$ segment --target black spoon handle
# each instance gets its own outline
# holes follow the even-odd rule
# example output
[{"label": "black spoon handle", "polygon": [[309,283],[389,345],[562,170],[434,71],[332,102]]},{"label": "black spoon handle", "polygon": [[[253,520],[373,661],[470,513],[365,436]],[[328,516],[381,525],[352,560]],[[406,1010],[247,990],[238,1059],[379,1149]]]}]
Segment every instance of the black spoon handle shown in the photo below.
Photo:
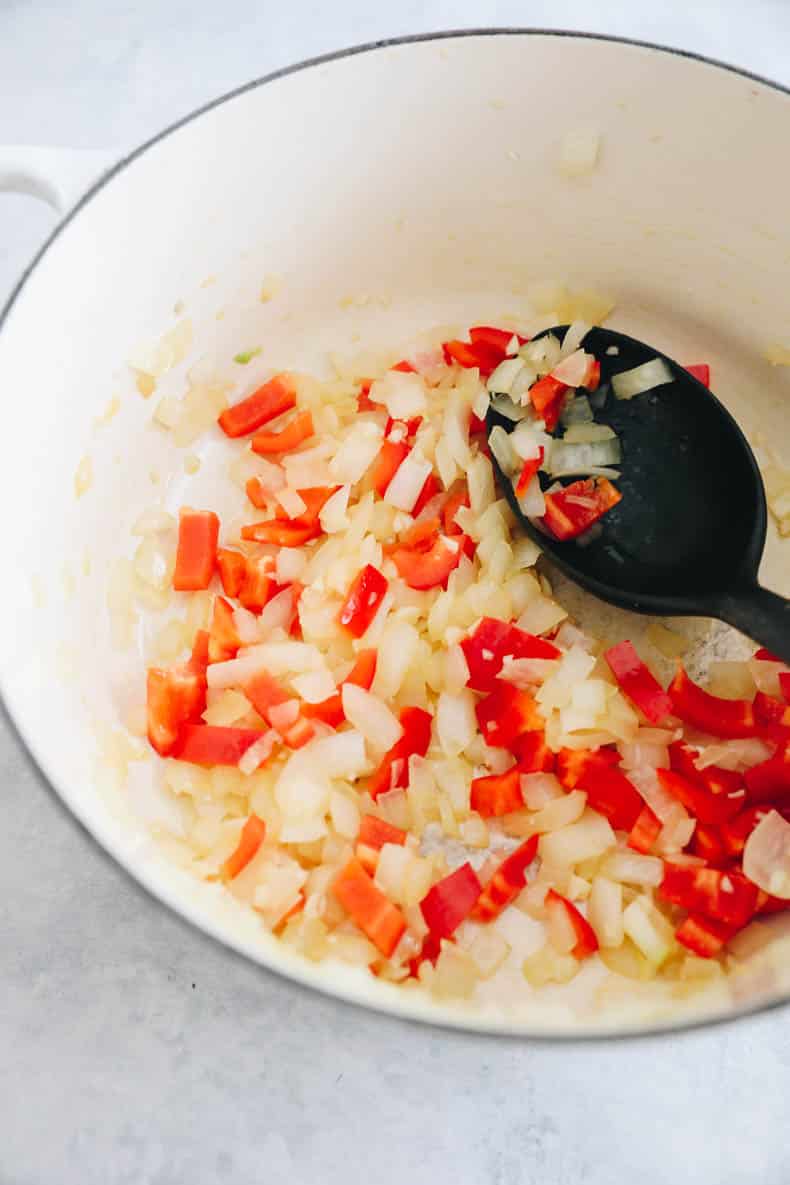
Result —
[{"label": "black spoon handle", "polygon": [[718,616],[764,646],[786,662],[790,664],[790,600],[755,584],[727,595],[720,603]]}]

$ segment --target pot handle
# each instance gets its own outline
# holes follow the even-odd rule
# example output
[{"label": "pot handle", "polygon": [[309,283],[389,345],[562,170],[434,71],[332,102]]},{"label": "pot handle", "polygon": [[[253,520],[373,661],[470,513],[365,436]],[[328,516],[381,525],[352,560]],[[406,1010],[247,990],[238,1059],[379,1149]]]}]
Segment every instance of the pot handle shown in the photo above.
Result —
[{"label": "pot handle", "polygon": [[0,190],[30,195],[45,201],[61,216],[71,209],[83,195],[119,158],[119,154],[100,149],[73,149],[38,146],[0,146]]}]

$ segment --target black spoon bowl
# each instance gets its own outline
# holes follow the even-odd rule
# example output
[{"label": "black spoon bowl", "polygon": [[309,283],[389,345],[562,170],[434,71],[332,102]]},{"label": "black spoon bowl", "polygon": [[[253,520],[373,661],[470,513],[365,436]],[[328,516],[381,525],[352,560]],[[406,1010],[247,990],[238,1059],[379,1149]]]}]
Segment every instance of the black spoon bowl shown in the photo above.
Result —
[{"label": "black spoon bowl", "polygon": [[[603,600],[633,611],[663,616],[705,616],[721,618],[790,663],[790,600],[759,586],[757,574],[765,543],[767,519],[765,492],[757,462],[738,424],[714,395],[681,365],[650,346],[612,330],[596,327],[587,332],[581,346],[600,360],[602,389],[616,375],[656,358],[664,360],[674,380],[627,400],[618,400],[611,392],[595,415],[595,422],[609,426],[621,440],[622,456],[617,484],[623,499],[601,519],[601,533],[583,546],[573,540],[561,542],[541,532],[522,512],[511,481],[492,457],[499,484],[523,527],[566,575]],[[511,432],[515,424],[491,408],[486,419],[488,433],[496,424]],[[537,336],[550,333],[562,340],[568,326],[559,326]]]}]

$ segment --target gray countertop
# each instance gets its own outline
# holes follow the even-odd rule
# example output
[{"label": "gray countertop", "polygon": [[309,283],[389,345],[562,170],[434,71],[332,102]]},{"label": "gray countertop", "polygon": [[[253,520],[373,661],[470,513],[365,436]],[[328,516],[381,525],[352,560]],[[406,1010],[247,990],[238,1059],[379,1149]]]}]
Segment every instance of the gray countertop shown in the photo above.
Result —
[{"label": "gray countertop", "polygon": [[[790,1010],[684,1036],[621,1043],[557,1046],[466,1036],[391,1021],[301,990],[227,954],[153,903],[87,840],[29,769],[7,727],[0,723],[0,773],[3,801],[0,835],[0,913],[5,954],[0,999],[0,1185],[199,1185],[221,1181],[328,1185],[451,1182],[455,1185],[779,1184],[790,1180],[790,1147],[785,1103],[790,1091]],[[395,3],[246,0],[102,3],[97,0],[0,0],[0,142],[115,148],[120,154],[196,105],[275,67],[352,43],[409,32],[488,24],[580,28],[648,39],[707,53],[790,84],[790,7],[785,0],[644,3],[516,0],[401,0]],[[50,228],[51,212],[29,200],[0,194],[0,300]]]}]

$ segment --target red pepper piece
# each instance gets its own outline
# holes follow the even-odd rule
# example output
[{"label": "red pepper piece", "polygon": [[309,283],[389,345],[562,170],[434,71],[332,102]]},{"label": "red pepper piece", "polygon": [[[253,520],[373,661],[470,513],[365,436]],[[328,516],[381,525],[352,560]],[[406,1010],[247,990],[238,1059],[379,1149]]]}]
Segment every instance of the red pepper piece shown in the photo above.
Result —
[{"label": "red pepper piece", "polygon": [[340,612],[339,621],[353,637],[360,638],[366,631],[375,617],[388,588],[388,582],[381,572],[371,564],[367,564],[356,576],[350,587]]},{"label": "red pepper piece", "polygon": [[719,834],[726,856],[731,859],[741,856],[748,837],[763,817],[773,808],[769,805],[748,806],[732,819],[723,824],[719,829]]},{"label": "red pepper piece", "polygon": [[487,326],[476,326],[469,329],[470,340],[474,344],[483,342],[501,351],[503,358],[506,354],[507,349],[512,339],[516,337],[520,345],[524,345],[529,339],[511,331]]},{"label": "red pepper piece", "polygon": [[278,431],[265,432],[256,434],[253,438],[251,444],[252,451],[259,455],[266,456],[271,454],[288,452],[296,448],[306,440],[313,436],[314,428],[312,416],[309,410],[296,415],[288,424]]},{"label": "red pepper piece", "polygon": [[680,801],[692,815],[702,823],[717,825],[726,822],[734,817],[742,807],[744,801],[742,797],[734,799],[726,795],[712,795],[708,790],[673,770],[659,769],[657,775],[662,787]]},{"label": "red pepper piece", "polygon": [[398,428],[398,439],[406,439],[412,437],[416,434],[423,420],[423,416],[417,416],[407,420],[388,418],[385,426],[384,435],[388,439],[393,429]]},{"label": "red pepper piece", "polygon": [[403,734],[391,749],[385,755],[368,788],[374,800],[381,794],[393,789],[408,787],[408,764],[411,756],[425,757],[431,740],[432,716],[426,711],[417,707],[406,707],[400,713],[399,720],[403,729]]},{"label": "red pepper piece", "polygon": [[196,511],[185,508],[180,511],[177,550],[173,580],[173,588],[178,591],[195,591],[208,589],[216,564],[219,519],[212,511]]},{"label": "red pepper piece", "polygon": [[468,343],[457,340],[453,340],[443,343],[443,349],[445,360],[449,366],[454,362],[464,368],[478,368],[482,378],[487,378],[505,357],[505,350],[481,340],[475,343]]},{"label": "red pepper piece", "polygon": [[583,386],[589,392],[593,392],[597,390],[600,384],[601,369],[599,359],[593,358],[589,365],[587,378]]},{"label": "red pepper piece", "polygon": [[790,729],[790,706],[779,699],[757,690],[753,703],[754,714],[758,724],[768,728]]},{"label": "red pepper piece", "polygon": [[708,364],[693,364],[686,367],[687,371],[691,374],[706,387],[710,388],[710,368]]},{"label": "red pepper piece", "polygon": [[545,495],[546,507],[542,522],[551,535],[562,542],[578,537],[598,521],[621,500],[622,495],[607,478],[599,477],[575,481],[562,489]]},{"label": "red pepper piece", "polygon": [[691,841],[691,849],[694,854],[699,856],[712,866],[718,866],[729,863],[730,855],[722,837],[722,828],[697,822]]},{"label": "red pepper piece", "polygon": [[233,616],[233,608],[229,602],[222,597],[216,597],[213,606],[212,619],[209,642],[209,659],[211,663],[226,661],[234,657],[242,643],[235,626]]},{"label": "red pepper piece", "polygon": [[511,903],[526,885],[526,870],[535,858],[539,836],[533,835],[505,858],[484,887],[471,915],[473,919],[482,922],[492,922]]},{"label": "red pepper piece", "polygon": [[696,786],[714,796],[722,795],[735,801],[736,810],[743,806],[746,795],[744,790],[743,775],[717,766],[710,766],[701,770],[696,768],[695,761],[698,755],[698,751],[682,741],[671,742],[669,747],[670,765],[672,770],[681,775]]},{"label": "red pepper piece", "polygon": [[422,512],[425,507],[440,491],[440,484],[436,475],[432,471],[426,478],[421,491],[415,504],[412,510],[412,514],[415,518]]},{"label": "red pepper piece", "polygon": [[290,521],[283,521],[275,519],[243,526],[241,530],[241,537],[245,540],[291,548],[300,546],[322,534],[320,524],[316,522],[310,525],[300,525],[296,520]]},{"label": "red pepper piece", "polygon": [[371,486],[376,493],[383,497],[396,472],[411,450],[410,446],[404,441],[395,441],[384,439],[378,453],[369,470]]},{"label": "red pepper piece", "polygon": [[277,375],[240,402],[222,412],[217,421],[227,436],[236,438],[248,435],[296,405],[296,391],[290,379],[284,375]]},{"label": "red pepper piece", "polygon": [[442,521],[445,534],[451,536],[463,534],[462,530],[455,520],[459,508],[469,506],[469,496],[467,484],[463,482],[458,488],[454,488],[449,492],[442,508]]},{"label": "red pepper piece", "polygon": [[555,756],[545,741],[545,733],[535,730],[524,734],[515,741],[513,751],[517,759],[519,769],[521,773],[544,772],[552,772],[555,765]]},{"label": "red pepper piece", "polygon": [[229,549],[220,548],[217,552],[217,566],[224,593],[230,597],[237,597],[241,588],[246,571],[247,560],[243,554]]},{"label": "red pepper piece", "polygon": [[470,863],[466,863],[432,886],[419,905],[425,922],[435,939],[450,938],[460,924],[474,909],[482,890],[481,883]]},{"label": "red pepper piece", "polygon": [[534,699],[528,692],[520,690],[511,684],[497,680],[493,691],[484,699],[478,702],[475,709],[478,725],[487,743],[494,747],[512,749],[514,744],[524,733],[535,730],[543,732],[545,722]]},{"label": "red pepper piece", "polygon": [[233,879],[247,866],[257,853],[265,839],[266,829],[265,822],[256,815],[252,813],[245,822],[236,848],[223,864],[222,871],[223,878],[227,880]]},{"label": "red pepper piece", "polygon": [[259,478],[255,477],[251,477],[245,484],[245,491],[248,499],[256,509],[262,510],[266,510],[269,503],[268,495]]},{"label": "red pepper piece", "polygon": [[498,817],[520,810],[523,806],[523,798],[520,786],[520,767],[516,765],[502,774],[478,777],[471,780],[470,795],[471,808],[484,817]]},{"label": "red pepper piece", "polygon": [[149,741],[154,749],[163,756],[169,755],[175,747],[182,727],[188,722],[199,720],[206,704],[206,680],[204,671],[196,669],[191,663],[169,669],[152,668],[147,671],[147,728]]},{"label": "red pepper piece", "polygon": [[607,818],[615,830],[632,831],[645,803],[636,788],[624,774],[615,767],[619,762],[619,755],[613,750],[603,748],[595,751],[562,749],[557,756],[556,771],[561,782],[568,789],[581,788],[587,793],[589,805]]},{"label": "red pepper piece", "polygon": [[399,548],[392,553],[392,559],[400,576],[410,588],[422,590],[434,587],[445,587],[450,574],[458,565],[465,550],[459,537],[448,538],[440,534],[428,552],[413,551],[407,548]]},{"label": "red pepper piece", "polygon": [[525,493],[533,478],[538,472],[543,462],[544,456],[544,449],[539,445],[538,454],[535,458],[525,460],[520,474],[515,487],[515,493],[519,496]]},{"label": "red pepper piece", "polygon": [[595,953],[599,946],[596,934],[589,923],[574,904],[551,888],[546,895],[546,903],[549,909],[562,907],[572,924],[577,940],[570,953],[577,959],[583,959]]},{"label": "red pepper piece", "polygon": [[787,702],[790,702],[790,672],[780,672],[778,677],[781,693],[784,698]]},{"label": "red pepper piece", "polygon": [[318,521],[320,513],[327,501],[341,487],[335,486],[328,487],[312,487],[300,489],[297,492],[305,504],[305,510],[295,518],[290,518],[283,509],[278,509],[275,516],[278,520],[287,522],[295,526],[304,527],[312,526]]},{"label": "red pepper piece", "polygon": [[529,392],[531,402],[537,416],[543,420],[547,431],[551,432],[557,426],[569,389],[568,385],[550,375],[546,375],[533,384]]},{"label": "red pepper piece", "polygon": [[645,802],[629,834],[628,845],[632,849],[642,853],[648,853],[660,833],[662,825],[660,820]]},{"label": "red pepper piece", "polygon": [[215,726],[202,724],[189,723],[182,726],[172,755],[180,760],[206,766],[225,765],[237,765],[240,759],[249,747],[263,735],[256,729]]},{"label": "red pepper piece", "polygon": [[286,702],[292,698],[271,675],[262,670],[245,684],[243,690],[245,695],[257,712],[266,722],[270,723],[269,713],[271,708]]},{"label": "red pepper piece", "polygon": [[495,687],[505,657],[552,659],[559,657],[561,652],[551,642],[528,633],[511,624],[487,616],[480,621],[473,633],[460,642],[470,673],[467,685],[475,691],[490,691]]},{"label": "red pepper piece", "polygon": [[786,749],[783,753],[779,752],[772,757],[750,768],[744,774],[748,800],[753,803],[783,801],[790,798],[790,749]]},{"label": "red pepper piece", "polygon": [[745,700],[730,700],[712,695],[691,681],[683,668],[679,666],[678,671],[668,690],[672,702],[674,713],[686,722],[703,731],[722,738],[742,738],[756,735],[756,722],[752,704]]},{"label": "red pepper piece", "polygon": [[356,924],[368,937],[385,957],[390,957],[406,928],[406,923],[402,913],[379,889],[357,859],[352,859],[338,875],[331,886],[332,893],[343,906]]},{"label": "red pepper piece", "polygon": [[439,534],[440,528],[440,521],[436,516],[417,521],[401,535],[396,543],[384,547],[385,554],[390,554],[402,547],[412,551],[427,552],[432,548]]},{"label": "red pepper piece", "polygon": [[272,577],[274,562],[270,556],[259,556],[257,557],[245,557],[245,570],[243,579],[238,592],[238,598],[243,606],[252,612],[259,614],[273,594],[274,584]]},{"label": "red pepper piece", "polygon": [[646,665],[640,658],[630,641],[625,641],[606,651],[604,656],[622,691],[651,723],[660,724],[672,711],[672,702]]},{"label": "red pepper piece", "polygon": [[360,383],[360,387],[357,396],[357,407],[359,412],[377,412],[382,409],[380,405],[371,401],[369,393],[372,385],[372,380],[366,379]]},{"label": "red pepper piece", "polygon": [[717,869],[675,864],[665,860],[663,877],[659,890],[661,897],[670,903],[681,906],[693,914],[701,914],[729,925],[743,926],[753,917],[757,907],[758,887],[736,870],[721,871]]},{"label": "red pepper piece", "polygon": [[738,931],[741,927],[736,925],[729,925],[700,915],[690,914],[675,933],[676,940],[698,956],[704,958],[712,958],[720,954],[725,945]]},{"label": "red pepper piece", "polygon": [[[342,704],[342,691],[338,690],[335,694],[316,704],[303,703],[301,710],[304,717],[319,719],[336,729],[346,719]],[[359,651],[354,667],[340,685],[352,684],[367,690],[371,687],[375,673],[377,662],[377,652],[373,649]]]}]

